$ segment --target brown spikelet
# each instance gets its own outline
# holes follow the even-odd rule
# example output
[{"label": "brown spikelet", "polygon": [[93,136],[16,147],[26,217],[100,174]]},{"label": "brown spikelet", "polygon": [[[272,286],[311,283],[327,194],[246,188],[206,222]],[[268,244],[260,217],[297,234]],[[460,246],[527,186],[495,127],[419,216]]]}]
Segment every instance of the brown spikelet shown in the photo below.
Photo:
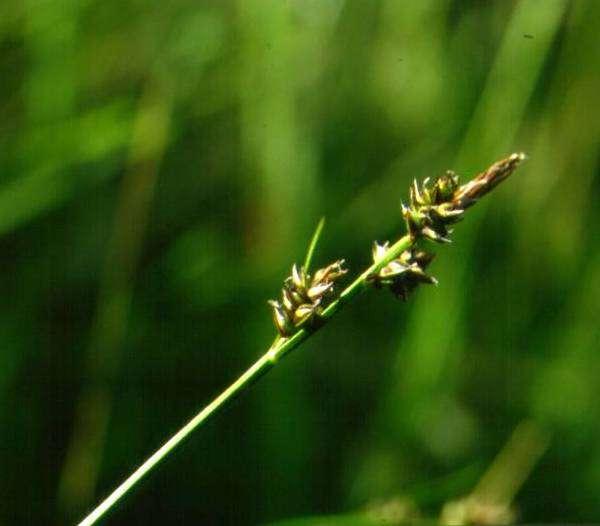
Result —
[{"label": "brown spikelet", "polygon": [[473,205],[478,200],[493,189],[513,173],[520,163],[526,159],[525,153],[514,153],[508,157],[495,163],[486,170],[478,175],[470,181],[457,189],[453,196],[452,201],[456,208],[465,209]]}]

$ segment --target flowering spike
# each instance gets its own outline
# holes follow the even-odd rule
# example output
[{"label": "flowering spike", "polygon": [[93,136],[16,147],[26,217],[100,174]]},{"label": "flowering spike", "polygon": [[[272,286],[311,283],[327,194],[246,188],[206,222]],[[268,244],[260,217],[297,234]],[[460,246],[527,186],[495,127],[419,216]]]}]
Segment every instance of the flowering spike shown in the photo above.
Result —
[{"label": "flowering spike", "polygon": [[[451,243],[452,226],[464,217],[465,210],[507,178],[525,158],[524,154],[516,153],[496,163],[464,185],[459,185],[459,176],[450,170],[437,177],[424,179],[421,184],[415,179],[410,183],[408,203],[401,202],[401,210],[409,235],[407,249],[366,279],[376,286],[389,288],[396,296],[405,299],[412,290],[421,283],[437,284],[437,280],[424,272],[433,256],[425,252],[416,251],[415,246],[419,239],[424,238],[439,243]],[[290,276],[284,280],[281,302],[271,302],[276,327],[282,335],[289,336],[299,328],[321,314],[332,296],[336,280],[346,273],[342,259],[318,270],[312,276],[308,271],[308,263],[301,267],[294,263]],[[373,244],[372,255],[374,263],[380,263],[390,248],[389,242]],[[312,240],[306,261],[310,261],[322,225],[321,221]]]},{"label": "flowering spike", "polygon": [[510,175],[525,158],[524,154],[518,153],[512,155],[505,159],[496,163],[464,185],[459,186],[459,178],[454,172],[450,171],[434,179],[426,178],[420,186],[414,179],[409,188],[410,200],[409,206],[402,203],[402,214],[405,220],[409,233],[413,236],[421,236],[440,243],[449,243],[450,225],[462,219],[465,209],[472,205],[481,197],[487,193]]},{"label": "flowering spike", "polygon": [[[370,277],[370,281],[377,287],[387,287],[398,297],[405,300],[410,292],[420,283],[436,284],[437,280],[425,273],[425,269],[433,259],[434,255],[423,251],[416,251],[412,249],[408,249],[401,253],[399,257],[391,261],[381,269],[377,274]],[[374,262],[380,261],[382,256],[387,250],[388,244],[387,242],[382,245],[375,243],[373,249],[373,256]]]},{"label": "flowering spike", "polygon": [[309,322],[322,311],[323,303],[332,293],[336,281],[348,271],[343,266],[345,260],[338,260],[323,268],[316,271],[313,277],[306,272],[304,268],[299,268],[295,263],[292,267],[291,275],[284,280],[281,302],[270,300],[270,304],[273,310],[274,324],[283,337],[291,336],[300,326]]}]

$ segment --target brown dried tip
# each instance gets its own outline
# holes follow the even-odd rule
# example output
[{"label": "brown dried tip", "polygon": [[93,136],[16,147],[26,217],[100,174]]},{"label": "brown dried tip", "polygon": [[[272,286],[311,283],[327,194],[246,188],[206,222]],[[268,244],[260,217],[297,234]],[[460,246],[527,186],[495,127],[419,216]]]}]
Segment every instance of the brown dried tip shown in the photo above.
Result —
[{"label": "brown dried tip", "polygon": [[473,205],[476,201],[482,197],[511,175],[521,162],[527,158],[524,153],[514,153],[507,158],[495,163],[486,170],[467,183],[459,187],[454,194],[452,200],[455,208],[465,209]]}]

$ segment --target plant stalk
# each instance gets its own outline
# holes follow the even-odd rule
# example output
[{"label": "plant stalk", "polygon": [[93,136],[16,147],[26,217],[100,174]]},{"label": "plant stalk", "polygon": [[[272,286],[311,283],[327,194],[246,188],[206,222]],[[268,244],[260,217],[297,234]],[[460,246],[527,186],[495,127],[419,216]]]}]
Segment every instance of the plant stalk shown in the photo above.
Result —
[{"label": "plant stalk", "polygon": [[[219,411],[230,401],[246,389],[275,365],[277,361],[298,346],[339,311],[343,305],[365,290],[371,277],[376,276],[389,263],[414,245],[419,237],[423,236],[438,242],[448,242],[447,236],[451,231],[448,227],[459,219],[463,212],[509,176],[526,157],[524,153],[514,153],[505,159],[498,161],[464,185],[458,187],[458,177],[452,174],[439,178],[432,186],[425,183],[420,189],[416,181],[411,189],[410,207],[403,205],[402,211],[409,233],[398,240],[379,258],[342,291],[338,298],[327,306],[315,319],[322,323],[300,326],[292,335],[278,335],[265,354],[257,360],[254,364],[165,443],[142,464],[82,521],[78,526],[91,526],[101,518],[133,487],[150,471],[166,457],[185,439],[211,416]],[[303,271],[308,270],[324,224],[321,219],[310,243]]]},{"label": "plant stalk", "polygon": [[[221,410],[232,400],[248,388],[274,366],[278,360],[297,347],[311,335],[317,328],[302,328],[287,338],[276,338],[266,353],[262,356],[236,380],[170,438],[144,462],[127,478],[77,526],[90,526],[96,523],[148,473],[166,457],[195,430],[204,423],[207,419]],[[339,311],[343,305],[362,292],[367,288],[367,281],[370,276],[375,274],[391,261],[396,258],[415,243],[415,237],[406,234],[390,247],[383,258],[370,266],[342,291],[338,299],[332,302],[322,313],[321,320],[327,321]]]}]

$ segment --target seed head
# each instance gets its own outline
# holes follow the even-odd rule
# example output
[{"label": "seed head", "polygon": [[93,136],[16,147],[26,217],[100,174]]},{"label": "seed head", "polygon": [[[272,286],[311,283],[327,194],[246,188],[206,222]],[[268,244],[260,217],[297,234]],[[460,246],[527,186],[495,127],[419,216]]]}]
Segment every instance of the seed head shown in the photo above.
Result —
[{"label": "seed head", "polygon": [[442,243],[449,243],[452,230],[449,226],[461,220],[465,210],[507,178],[526,157],[521,153],[515,153],[509,157],[494,164],[484,172],[480,174],[466,184],[459,186],[459,177],[453,172],[449,171],[445,174],[432,180],[427,177],[420,186],[415,179],[410,188],[410,201],[409,205],[402,204],[402,211],[409,233],[416,238],[423,237]]},{"label": "seed head", "polygon": [[289,336],[295,332],[299,326],[311,321],[314,317],[319,315],[322,310],[324,302],[332,295],[336,281],[348,271],[343,266],[345,260],[339,260],[316,271],[313,277],[302,268],[294,264],[290,276],[284,282],[281,301],[270,300],[269,303],[272,307],[274,323],[280,334],[285,337]]},{"label": "seed head", "polygon": [[[408,296],[420,283],[437,284],[437,280],[425,273],[425,270],[432,260],[435,255],[422,251],[415,250],[411,248],[401,253],[399,257],[391,261],[386,265],[375,275],[370,278],[376,287],[387,287],[399,298],[406,300]],[[389,243],[385,242],[382,246],[375,241],[372,252],[373,258],[375,263],[381,260],[385,255],[389,247]]]}]

